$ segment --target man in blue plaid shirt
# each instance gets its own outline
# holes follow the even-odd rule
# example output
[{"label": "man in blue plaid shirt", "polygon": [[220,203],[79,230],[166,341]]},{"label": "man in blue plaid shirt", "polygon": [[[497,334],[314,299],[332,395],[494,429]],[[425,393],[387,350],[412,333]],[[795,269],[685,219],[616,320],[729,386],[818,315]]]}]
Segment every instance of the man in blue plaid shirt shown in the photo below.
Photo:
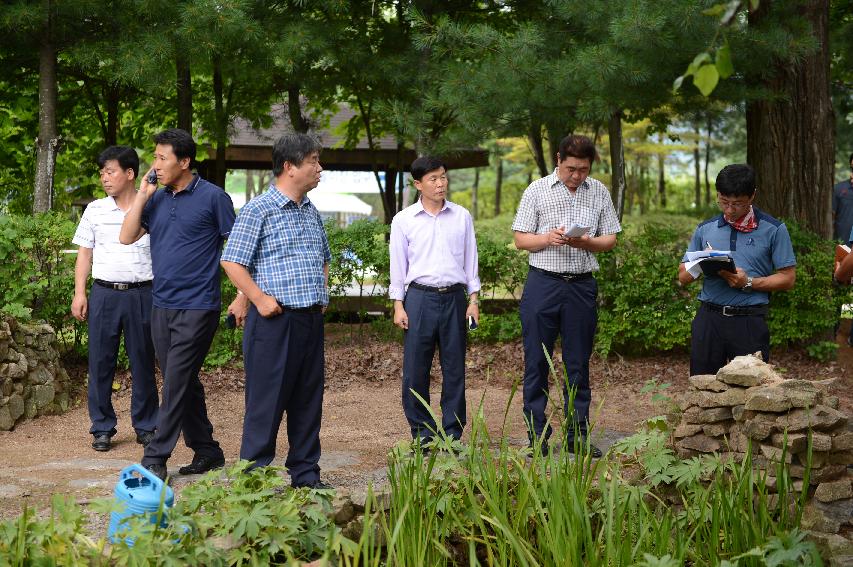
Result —
[{"label": "man in blue plaid shirt", "polygon": [[327,284],[330,248],[320,215],[306,195],[319,183],[322,169],[318,159],[322,145],[313,136],[297,133],[281,137],[273,146],[273,172],[275,179],[268,191],[249,202],[240,211],[222,256],[222,266],[240,293],[228,310],[245,326],[243,346],[246,377],[245,394],[245,414],[240,458],[253,461],[253,467],[268,466],[275,457],[276,439],[283,415],[287,411],[288,456],[285,462],[293,487],[329,488],[319,480],[320,433],[324,380],[324,344],[323,313],[329,301]]}]

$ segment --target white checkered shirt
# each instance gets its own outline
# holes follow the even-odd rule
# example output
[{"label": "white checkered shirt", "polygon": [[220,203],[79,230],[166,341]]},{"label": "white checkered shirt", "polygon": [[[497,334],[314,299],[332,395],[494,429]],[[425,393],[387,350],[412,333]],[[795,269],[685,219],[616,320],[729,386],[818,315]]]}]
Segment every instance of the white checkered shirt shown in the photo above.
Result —
[{"label": "white checkered shirt", "polygon": [[[559,227],[567,227],[573,223],[590,227],[589,234],[593,236],[616,234],[622,230],[607,187],[598,180],[588,177],[572,194],[554,170],[552,174],[532,182],[524,192],[512,227],[513,231],[542,234]],[[582,273],[598,271],[599,265],[593,253],[568,246],[548,246],[542,250],[529,253],[529,264],[540,269],[561,273]]]},{"label": "white checkered shirt", "polygon": [[119,234],[126,213],[117,206],[113,197],[108,197],[92,201],[85,210],[79,223],[72,241],[77,246],[93,249],[92,278],[113,282],[133,283],[153,280],[149,235],[145,235],[133,244],[124,245],[119,242]]}]

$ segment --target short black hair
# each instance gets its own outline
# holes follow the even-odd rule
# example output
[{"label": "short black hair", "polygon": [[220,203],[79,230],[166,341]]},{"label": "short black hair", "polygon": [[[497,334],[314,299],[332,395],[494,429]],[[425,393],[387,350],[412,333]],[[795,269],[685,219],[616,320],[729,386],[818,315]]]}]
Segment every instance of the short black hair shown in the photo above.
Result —
[{"label": "short black hair", "polygon": [[429,156],[423,156],[414,160],[411,165],[410,170],[412,178],[417,181],[421,181],[424,175],[429,172],[442,168],[447,169],[445,163],[441,160],[435,157]]},{"label": "short black hair", "polygon": [[568,157],[573,157],[579,159],[588,159],[591,166],[597,158],[597,154],[594,143],[588,137],[580,135],[570,135],[563,138],[559,145],[559,161],[563,161]]},{"label": "short black hair", "polygon": [[197,151],[196,144],[191,135],[186,130],[175,128],[162,131],[154,136],[154,140],[155,144],[168,145],[172,147],[172,151],[179,160],[186,158],[190,158],[190,167],[194,166],[196,162],[196,153]]},{"label": "short black hair", "polygon": [[853,162],[853,153],[851,153],[848,161],[851,162]]},{"label": "short black hair", "polygon": [[731,164],[724,167],[719,173],[716,178],[716,189],[718,193],[728,196],[753,196],[756,190],[756,178],[754,169],[749,164]]},{"label": "short black hair", "polygon": [[312,135],[298,132],[283,135],[275,142],[272,152],[272,172],[275,177],[279,176],[283,171],[285,162],[288,162],[297,167],[301,165],[305,158],[316,152],[321,152],[323,147],[319,139]]},{"label": "short black hair", "polygon": [[132,169],[134,173],[134,177],[138,177],[139,171],[139,157],[137,153],[134,149],[127,146],[110,146],[102,151],[97,158],[97,163],[99,168],[103,168],[107,161],[116,160],[119,164],[122,170]]}]

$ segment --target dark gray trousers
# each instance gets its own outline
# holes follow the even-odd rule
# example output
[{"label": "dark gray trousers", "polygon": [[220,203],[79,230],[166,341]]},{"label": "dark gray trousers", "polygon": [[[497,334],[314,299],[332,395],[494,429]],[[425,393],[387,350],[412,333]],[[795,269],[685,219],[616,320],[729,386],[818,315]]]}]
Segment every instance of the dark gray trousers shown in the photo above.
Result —
[{"label": "dark gray trousers", "polygon": [[146,448],[142,464],[165,464],[176,446],[179,435],[183,432],[185,444],[197,454],[217,458],[224,456],[219,444],[213,439],[213,427],[207,416],[204,389],[199,378],[199,372],[211,344],[219,322],[219,311],[169,309],[154,307],[152,313],[152,336],[157,357],[164,380],[156,433],[154,438]]}]

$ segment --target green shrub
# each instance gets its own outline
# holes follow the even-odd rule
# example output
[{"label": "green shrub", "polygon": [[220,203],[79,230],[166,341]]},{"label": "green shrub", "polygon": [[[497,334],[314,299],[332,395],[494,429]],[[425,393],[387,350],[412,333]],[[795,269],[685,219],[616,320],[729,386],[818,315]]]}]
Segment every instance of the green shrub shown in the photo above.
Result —
[{"label": "green shrub", "polygon": [[489,343],[508,342],[521,338],[521,322],[517,309],[509,312],[494,315],[481,312],[478,329],[468,334],[472,341],[477,342]]},{"label": "green shrub", "polygon": [[77,323],[70,317],[70,306],[74,291],[74,268],[76,256],[63,251],[73,248],[71,242],[75,229],[74,223],[57,213],[47,213],[34,216],[12,215],[0,215],[0,311],[20,319],[43,320],[53,326],[63,339],[70,337],[76,345],[81,345],[86,325]]},{"label": "green shrub", "polygon": [[388,286],[390,274],[390,262],[387,238],[390,227],[379,221],[367,220],[358,220],[343,229],[333,222],[327,222],[326,227],[332,258],[329,269],[330,289],[332,294],[341,294],[354,280],[359,286],[361,295],[363,295],[368,285],[372,283]]},{"label": "green shrub", "polygon": [[695,292],[682,290],[677,283],[677,269],[690,235],[664,224],[650,223],[645,226],[631,239],[620,239],[616,247],[610,252],[598,255],[601,271],[598,278],[599,290],[599,319],[596,349],[605,356],[614,349],[626,349],[632,351],[666,351],[674,348],[687,346],[690,334],[690,324],[695,313]]}]

